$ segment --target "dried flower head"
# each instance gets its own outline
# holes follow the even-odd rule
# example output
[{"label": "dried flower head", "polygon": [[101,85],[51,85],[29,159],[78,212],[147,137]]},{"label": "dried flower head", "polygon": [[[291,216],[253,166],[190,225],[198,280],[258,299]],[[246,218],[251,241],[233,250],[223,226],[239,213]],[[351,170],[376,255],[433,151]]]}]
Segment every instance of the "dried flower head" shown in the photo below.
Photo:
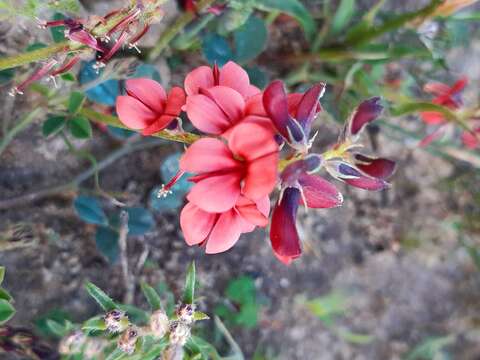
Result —
[{"label": "dried flower head", "polygon": [[161,338],[162,337],[168,332],[169,328],[169,321],[168,317],[164,311],[162,310],[157,310],[151,315],[150,320],[150,329],[152,333],[155,337]]},{"label": "dried flower head", "polygon": [[118,341],[117,345],[120,350],[128,354],[132,354],[135,350],[135,346],[139,336],[139,332],[137,328],[135,326],[131,325],[121,334],[121,335]]},{"label": "dried flower head", "polygon": [[104,320],[108,331],[114,333],[120,332],[122,331],[128,326],[129,322],[126,313],[120,310],[115,309],[110,311],[104,316]]},{"label": "dried flower head", "polygon": [[181,321],[176,321],[171,324],[170,329],[170,343],[182,346],[185,345],[189,338],[190,338],[191,332],[190,326]]}]

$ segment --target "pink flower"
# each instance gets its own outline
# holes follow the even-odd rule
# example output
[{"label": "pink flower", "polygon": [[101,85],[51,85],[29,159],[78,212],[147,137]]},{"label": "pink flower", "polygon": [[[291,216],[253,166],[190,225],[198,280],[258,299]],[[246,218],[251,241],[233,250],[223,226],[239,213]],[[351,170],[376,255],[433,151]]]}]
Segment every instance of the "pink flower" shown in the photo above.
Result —
[{"label": "pink flower", "polygon": [[136,130],[142,130],[142,135],[151,135],[168,127],[168,125],[180,115],[182,107],[185,103],[185,94],[182,88],[177,87],[173,87],[167,96],[166,92],[160,84],[150,79],[144,78],[127,80],[126,85],[126,89],[127,95],[118,97],[116,103],[116,109],[121,122],[129,128]]},{"label": "pink flower", "polygon": [[[466,77],[464,77],[454,83],[451,87],[445,84],[436,82],[428,83],[424,86],[424,90],[429,93],[436,95],[436,96],[432,101],[433,104],[442,105],[454,110],[460,108],[462,105],[461,93],[469,81]],[[423,121],[428,124],[442,124],[446,122],[445,116],[441,113],[433,111],[429,111],[420,113]]]},{"label": "pink flower", "polygon": [[204,211],[214,213],[223,213],[233,208],[241,195],[253,201],[257,201],[267,196],[273,189],[277,180],[278,152],[278,146],[271,133],[258,125],[246,123],[238,126],[232,130],[227,144],[218,139],[210,138],[205,138],[198,140],[190,146],[180,160],[180,167],[181,171],[198,174],[191,179],[195,184],[187,196],[189,201]]},{"label": "pink flower", "polygon": [[208,89],[201,88],[198,94],[187,96],[185,109],[190,120],[196,128],[205,133],[215,135],[221,135],[227,138],[234,127],[241,123],[254,123],[260,125],[273,134],[276,133],[270,120],[266,115],[261,100],[261,94],[258,94],[246,100],[242,97],[240,93],[233,89],[225,86],[215,86]]},{"label": "pink flower", "polygon": [[187,244],[191,246],[205,244],[205,249],[206,253],[210,254],[223,252],[229,250],[238,240],[241,234],[250,232],[254,230],[256,226],[265,227],[268,223],[268,219],[270,204],[268,196],[265,196],[255,202],[250,200],[240,194],[234,207],[224,212],[218,213],[207,212],[190,202],[183,209],[180,216],[180,224]]},{"label": "pink flower", "polygon": [[249,76],[244,69],[233,61],[228,61],[220,70],[216,64],[213,68],[206,66],[201,66],[196,68],[187,75],[184,82],[184,87],[188,96],[199,94],[201,89],[205,89],[207,90],[216,86],[222,86],[233,89],[241,95],[245,99],[260,93],[260,90],[256,87],[250,84]]},{"label": "pink flower", "polygon": [[466,147],[470,149],[474,149],[478,147],[480,144],[479,138],[480,134],[480,120],[475,120],[472,125],[471,130],[471,132],[465,131],[462,132],[462,134],[461,138],[463,143]]}]

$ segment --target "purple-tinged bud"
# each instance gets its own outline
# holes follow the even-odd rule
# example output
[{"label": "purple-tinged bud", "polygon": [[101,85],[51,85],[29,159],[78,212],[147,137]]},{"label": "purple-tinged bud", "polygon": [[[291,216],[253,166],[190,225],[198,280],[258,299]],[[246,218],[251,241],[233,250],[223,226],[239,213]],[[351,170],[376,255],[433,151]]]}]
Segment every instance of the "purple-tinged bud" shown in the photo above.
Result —
[{"label": "purple-tinged bud", "polygon": [[374,178],[387,179],[394,173],[397,164],[393,161],[385,158],[374,158],[366,156],[362,154],[354,154],[355,163],[356,167],[366,174]]},{"label": "purple-tinged bud", "polygon": [[355,136],[360,133],[363,128],[368,124],[378,118],[383,110],[383,106],[381,104],[381,97],[375,97],[364,101],[356,108],[349,121],[348,126],[349,128],[347,133],[351,136]]},{"label": "purple-tinged bud", "polygon": [[17,94],[23,94],[25,89],[32,83],[39,80],[48,74],[51,70],[58,62],[56,59],[51,59],[46,63],[37,71],[34,73],[24,81],[17,86],[14,87],[9,93],[10,96],[14,96]]},{"label": "purple-tinged bud", "polygon": [[301,194],[300,189],[291,187],[285,189],[280,201],[275,207],[273,211],[271,224],[270,237],[273,250],[278,259],[288,265],[296,258],[300,256],[302,251],[300,244],[300,240],[296,226],[296,219],[298,207],[301,200]]}]

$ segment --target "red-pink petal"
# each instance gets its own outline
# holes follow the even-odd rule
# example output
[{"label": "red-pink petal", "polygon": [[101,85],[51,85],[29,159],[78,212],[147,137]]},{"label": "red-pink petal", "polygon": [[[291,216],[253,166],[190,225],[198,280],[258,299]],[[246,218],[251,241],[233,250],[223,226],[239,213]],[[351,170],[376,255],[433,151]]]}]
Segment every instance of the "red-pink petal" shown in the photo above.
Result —
[{"label": "red-pink petal", "polygon": [[343,179],[346,183],[352,186],[371,191],[378,191],[383,190],[389,187],[388,183],[382,179],[372,178],[365,176],[364,176],[357,178]]},{"label": "red-pink petal", "polygon": [[441,113],[431,111],[433,112],[421,112],[420,115],[423,121],[428,124],[431,125],[436,125],[444,123],[446,121],[444,115]]},{"label": "red-pink petal", "polygon": [[273,138],[272,133],[260,125],[253,123],[241,123],[234,128],[230,134],[228,143],[230,148],[234,154],[243,158],[249,161],[268,155],[272,153],[278,152],[278,145]]},{"label": "red-pink petal", "polygon": [[214,101],[205,95],[197,94],[199,95],[192,95],[187,97],[186,106],[186,111],[189,119],[196,128],[201,131],[209,134],[220,135],[232,126],[230,120]]},{"label": "red-pink petal", "polygon": [[447,94],[450,90],[449,86],[443,83],[437,82],[429,82],[424,85],[423,89],[424,91],[438,96]]},{"label": "red-pink petal", "polygon": [[175,116],[179,116],[185,103],[186,99],[186,95],[183,89],[179,87],[173,87],[169,92],[164,111],[165,114]]},{"label": "red-pink petal", "polygon": [[476,136],[475,137],[472,133],[465,131],[463,131],[461,137],[463,144],[470,149],[474,149],[478,147],[479,145],[479,141]]},{"label": "red-pink petal", "polygon": [[463,90],[468,83],[468,79],[467,77],[463,77],[456,82],[454,84],[449,90],[450,94],[453,95]]},{"label": "red-pink petal", "polygon": [[126,81],[126,90],[128,95],[134,97],[159,115],[163,113],[164,105],[167,98],[165,91],[161,85],[157,82],[153,80],[146,78],[139,78],[137,79],[130,79]]},{"label": "red-pink petal", "polygon": [[383,107],[380,103],[380,97],[375,97],[362,102],[358,107],[357,107],[350,120],[350,134],[354,135],[358,134],[367,124],[375,120],[379,116],[383,109]]},{"label": "red-pink petal", "polygon": [[340,206],[343,202],[343,195],[338,191],[334,185],[319,176],[304,174],[299,176],[299,181],[308,206],[310,208],[331,208]]},{"label": "red-pink petal", "polygon": [[246,100],[245,109],[245,114],[246,116],[250,115],[254,115],[266,117],[267,115],[263,103],[263,93],[259,93],[251,97]]},{"label": "red-pink petal", "polygon": [[218,214],[205,212],[198,207],[191,203],[187,203],[181,212],[180,217],[180,225],[186,241],[190,246],[202,243],[210,233],[216,221]]},{"label": "red-pink petal", "polygon": [[198,140],[188,147],[186,151],[180,160],[180,169],[186,172],[195,173],[204,173],[232,169],[239,167],[238,161],[234,159],[232,154],[225,143],[217,139],[209,138],[203,138]]},{"label": "red-pink petal", "polygon": [[253,95],[252,90],[249,79],[248,73],[240,66],[233,61],[229,61],[220,69],[219,78],[219,85],[231,88],[235,90],[239,93],[245,98]]},{"label": "red-pink petal", "polygon": [[298,104],[295,117],[302,127],[307,137],[309,135],[312,123],[315,118],[315,116],[321,109],[319,101],[325,89],[325,83],[318,83],[307,90],[303,96]]},{"label": "red-pink petal", "polygon": [[207,240],[206,247],[206,253],[211,254],[223,252],[228,250],[236,244],[242,232],[242,225],[243,221],[239,215],[232,208],[232,210],[225,212],[220,215]]},{"label": "red-pink petal", "polygon": [[98,51],[102,52],[106,51],[101,46],[96,38],[85,30],[70,30],[68,34],[68,38],[73,41],[80,43]]},{"label": "red-pink petal", "polygon": [[278,151],[269,155],[257,159],[248,164],[247,171],[244,181],[242,192],[248,198],[255,200],[259,199],[271,193],[276,185],[278,174]]},{"label": "red-pink petal", "polygon": [[268,223],[268,218],[265,214],[261,212],[256,203],[240,195],[239,201],[237,201],[236,208],[238,212],[243,218],[243,219],[252,224],[256,226],[265,227]]},{"label": "red-pink petal", "polygon": [[277,257],[293,259],[299,257],[301,253],[300,239],[296,227],[296,218],[300,197],[300,191],[296,188],[287,188],[284,192],[280,203],[273,210],[270,234],[272,248]]},{"label": "red-pink petal", "polygon": [[396,163],[391,160],[383,158],[371,158],[360,154],[356,154],[354,159],[363,163],[356,163],[356,167],[368,175],[377,178],[386,179],[390,177],[394,172],[396,167]]},{"label": "red-pink petal", "polygon": [[425,147],[429,145],[433,142],[440,139],[441,138],[445,135],[447,127],[446,125],[439,127],[432,132],[424,138],[422,139],[418,145],[420,147]]},{"label": "red-pink petal", "polygon": [[209,89],[203,89],[199,92],[207,96],[214,101],[227,117],[232,125],[237,123],[243,118],[244,114],[245,102],[242,96],[236,91],[230,88],[223,86],[216,86]]},{"label": "red-pink petal", "polygon": [[116,110],[120,120],[123,124],[129,128],[136,130],[142,129],[149,126],[157,118],[157,114],[155,113],[149,108],[135,98],[128,96],[119,96],[116,100]]},{"label": "red-pink petal", "polygon": [[194,185],[187,196],[188,200],[205,211],[210,212],[215,212],[219,213],[224,212],[233,208],[240,194],[240,190],[241,172],[231,172],[226,174],[206,177]]},{"label": "red-pink petal", "polygon": [[151,124],[149,126],[142,130],[142,135],[147,136],[153,135],[154,134],[167,128],[171,122],[175,120],[177,118],[176,116],[166,115],[162,115],[156,120]]},{"label": "red-pink petal", "polygon": [[200,88],[209,88],[215,86],[213,73],[211,68],[207,66],[200,66],[195,69],[188,74],[187,73],[184,83],[185,90],[188,96],[198,94]]},{"label": "red-pink petal", "polygon": [[265,110],[268,115],[279,132],[285,139],[289,139],[289,134],[287,128],[290,121],[289,109],[288,105],[287,96],[284,88],[283,81],[277,80],[271,83],[265,90],[263,96],[263,102]]}]

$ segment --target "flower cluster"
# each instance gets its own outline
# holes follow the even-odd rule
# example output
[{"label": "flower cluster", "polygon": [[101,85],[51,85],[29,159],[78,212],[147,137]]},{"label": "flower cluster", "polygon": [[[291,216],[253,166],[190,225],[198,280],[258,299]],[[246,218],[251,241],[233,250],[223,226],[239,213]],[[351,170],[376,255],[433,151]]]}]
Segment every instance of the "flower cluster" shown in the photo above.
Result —
[{"label": "flower cluster", "polygon": [[104,66],[123,46],[136,49],[139,53],[138,42],[147,32],[151,24],[159,21],[164,16],[160,5],[164,0],[135,0],[130,6],[112,11],[103,17],[93,16],[87,19],[67,19],[51,21],[39,21],[40,28],[46,28],[63,26],[65,39],[69,40],[69,44],[53,58],[45,62],[40,68],[21,83],[11,89],[10,95],[22,94],[30,84],[47,76],[55,82],[56,76],[69,71],[86,54],[96,53],[97,62],[94,66],[98,69]]},{"label": "flower cluster", "polygon": [[[314,208],[329,208],[341,205],[344,198],[335,186],[315,173],[323,168],[335,178],[353,186],[369,190],[382,190],[388,186],[386,179],[394,172],[395,164],[390,160],[372,157],[362,152],[359,134],[366,125],[376,119],[383,109],[378,98],[372,98],[360,104],[347,122],[336,144],[322,154],[309,153],[315,136],[311,136],[314,120],[322,109],[319,101],[325,89],[325,83],[315,84],[304,93],[287,94],[282,81],[274,81],[263,91],[252,85],[245,70],[233,62],[229,62],[221,68],[204,66],[196,68],[186,76],[183,89],[173,87],[168,96],[161,85],[149,79],[133,79],[126,82],[126,95],[117,98],[117,112],[123,124],[148,136],[160,130],[178,131],[179,113],[184,110],[193,126],[204,135],[188,147],[180,161],[180,171],[175,180],[185,173],[195,174],[189,179],[195,184],[187,196],[187,203],[181,212],[180,223],[187,244],[204,246],[206,253],[219,253],[230,249],[243,233],[251,232],[257,227],[267,227],[269,220],[271,195],[276,187],[280,187],[280,194],[272,213],[270,235],[273,252],[286,265],[301,254],[301,245],[296,226],[296,216],[299,205]],[[173,185],[173,180],[166,191]]]},{"label": "flower cluster", "polygon": [[[427,83],[424,87],[424,91],[435,96],[431,102],[434,104],[443,106],[451,110],[456,111],[461,110],[463,106],[462,93],[468,82],[467,77],[462,77],[451,86],[437,82],[433,82]],[[427,111],[420,114],[423,121],[428,125],[434,127],[433,131],[421,141],[420,146],[426,146],[434,141],[443,137],[449,132],[454,130],[453,125],[442,113],[434,111]],[[480,134],[480,120],[473,114],[468,124],[470,131],[464,130],[461,135],[461,140],[466,147],[473,149],[477,147],[480,143],[478,137]]]}]

